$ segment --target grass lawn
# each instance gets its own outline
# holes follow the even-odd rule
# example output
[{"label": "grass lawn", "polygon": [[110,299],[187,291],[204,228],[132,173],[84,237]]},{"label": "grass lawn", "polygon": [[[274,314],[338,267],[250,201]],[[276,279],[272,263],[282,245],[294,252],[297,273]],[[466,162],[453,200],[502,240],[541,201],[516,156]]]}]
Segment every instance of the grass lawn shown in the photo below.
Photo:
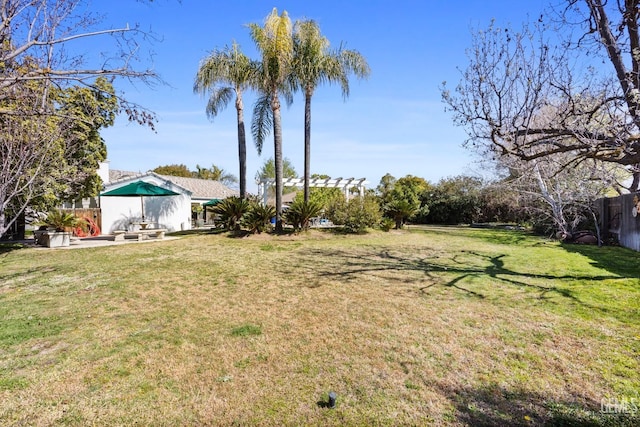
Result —
[{"label": "grass lawn", "polygon": [[[0,426],[115,425],[273,425],[364,426],[383,425],[638,425],[640,418],[640,253],[616,247],[567,246],[514,231],[442,227],[413,227],[407,231],[350,236],[315,231],[297,236],[254,236],[240,239],[218,234],[194,234],[170,241],[70,250],[0,248]],[[330,390],[337,394],[336,408],[326,407]]]}]

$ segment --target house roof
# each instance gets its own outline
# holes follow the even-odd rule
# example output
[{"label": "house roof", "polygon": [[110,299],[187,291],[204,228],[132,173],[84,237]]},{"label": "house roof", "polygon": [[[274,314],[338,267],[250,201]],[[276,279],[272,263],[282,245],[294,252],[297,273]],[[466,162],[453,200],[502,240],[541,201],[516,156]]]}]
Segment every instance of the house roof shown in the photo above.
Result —
[{"label": "house roof", "polygon": [[109,180],[108,184],[119,181],[125,179],[145,175],[145,173],[120,170],[109,169]]},{"label": "house roof", "polygon": [[[293,192],[284,193],[282,196],[282,203],[285,204],[291,204],[294,200],[295,199],[298,192],[299,191],[291,191]],[[275,206],[275,196],[270,194],[267,200],[267,205]]]},{"label": "house roof", "polygon": [[209,200],[215,198],[221,199],[233,196],[239,196],[239,191],[231,189],[218,181],[208,180],[203,179],[182,177],[163,175],[158,175],[163,178],[187,189],[192,192],[192,199],[204,199]]},{"label": "house roof", "polygon": [[[192,195],[192,191],[189,189],[179,184],[168,179],[164,176],[157,174],[153,172],[141,173],[135,173],[131,172],[118,175],[120,179],[110,181],[104,185],[104,190],[109,191],[113,187],[119,187],[119,184],[123,184],[131,182],[138,180],[147,181],[143,178],[148,177],[156,178],[155,179],[156,182],[163,182],[165,186],[168,184],[176,188],[172,189],[182,193]],[[163,186],[161,183],[157,185]]]},{"label": "house roof", "polygon": [[147,176],[155,176],[179,186],[191,192],[192,199],[210,200],[216,198],[221,199],[232,196],[238,196],[239,192],[228,187],[218,181],[174,176],[157,174],[153,172],[140,173],[118,170],[109,170],[110,184],[120,181]]}]

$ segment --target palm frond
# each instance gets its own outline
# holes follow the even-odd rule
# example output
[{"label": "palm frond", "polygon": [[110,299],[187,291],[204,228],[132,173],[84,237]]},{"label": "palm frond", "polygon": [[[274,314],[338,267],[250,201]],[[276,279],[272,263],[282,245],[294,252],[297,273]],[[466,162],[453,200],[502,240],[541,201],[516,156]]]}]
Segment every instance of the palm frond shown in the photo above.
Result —
[{"label": "palm frond", "polygon": [[254,142],[259,155],[260,154],[265,140],[269,135],[271,131],[273,123],[273,113],[271,109],[270,95],[263,94],[259,97],[254,105],[251,129]]},{"label": "palm frond", "polygon": [[293,65],[294,75],[292,79],[294,83],[290,85],[295,91],[302,86],[308,94],[312,94],[319,85],[327,83],[337,83],[341,86],[343,97],[347,98],[349,94],[349,75],[353,74],[360,78],[368,76],[370,71],[367,63],[363,56],[356,51],[343,49],[342,45],[337,50],[329,50],[329,41],[321,34],[320,29],[314,20],[296,21],[294,37],[294,51],[295,55]]},{"label": "palm frond", "polygon": [[215,50],[201,62],[196,75],[193,88],[194,92],[203,95],[214,90],[219,86],[231,86],[240,90],[256,86],[255,81],[258,66],[258,62],[252,60],[241,52],[239,45],[234,42],[231,47],[227,46],[222,50]]},{"label": "palm frond", "polygon": [[206,107],[206,113],[209,118],[212,119],[223,109],[228,105],[228,104],[234,97],[235,92],[233,88],[227,86],[218,88],[212,91]]},{"label": "palm frond", "polygon": [[340,48],[339,51],[339,55],[344,68],[349,72],[354,74],[357,78],[368,78],[371,72],[370,67],[366,60],[358,51],[354,50],[348,50]]}]

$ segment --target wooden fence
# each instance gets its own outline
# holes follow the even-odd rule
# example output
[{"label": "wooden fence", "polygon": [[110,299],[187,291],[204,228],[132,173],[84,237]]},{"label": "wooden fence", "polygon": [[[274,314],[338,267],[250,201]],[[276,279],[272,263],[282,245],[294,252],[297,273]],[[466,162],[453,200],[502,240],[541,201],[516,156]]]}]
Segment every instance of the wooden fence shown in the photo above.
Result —
[{"label": "wooden fence", "polygon": [[73,208],[71,209],[61,209],[61,211],[73,213],[77,217],[84,218],[88,218],[94,221],[102,231],[102,227],[101,208]]},{"label": "wooden fence", "polygon": [[604,198],[598,200],[598,205],[600,216],[600,223],[603,240],[615,240],[622,246],[638,251],[640,251],[640,193],[632,193],[613,198]]}]

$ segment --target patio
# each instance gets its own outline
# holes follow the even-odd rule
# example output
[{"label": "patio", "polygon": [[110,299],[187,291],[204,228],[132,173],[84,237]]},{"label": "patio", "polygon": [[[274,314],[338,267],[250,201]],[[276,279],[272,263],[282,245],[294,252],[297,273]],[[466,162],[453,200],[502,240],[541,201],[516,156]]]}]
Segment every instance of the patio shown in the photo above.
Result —
[{"label": "patio", "polygon": [[147,239],[139,240],[137,236],[129,238],[129,237],[123,239],[115,240],[113,235],[101,235],[101,236],[81,238],[72,238],[69,246],[50,248],[35,243],[35,239],[27,239],[16,242],[38,249],[50,250],[67,249],[77,249],[97,247],[121,245],[136,243],[148,243],[173,240],[180,237],[166,235],[161,239],[153,237]]}]

